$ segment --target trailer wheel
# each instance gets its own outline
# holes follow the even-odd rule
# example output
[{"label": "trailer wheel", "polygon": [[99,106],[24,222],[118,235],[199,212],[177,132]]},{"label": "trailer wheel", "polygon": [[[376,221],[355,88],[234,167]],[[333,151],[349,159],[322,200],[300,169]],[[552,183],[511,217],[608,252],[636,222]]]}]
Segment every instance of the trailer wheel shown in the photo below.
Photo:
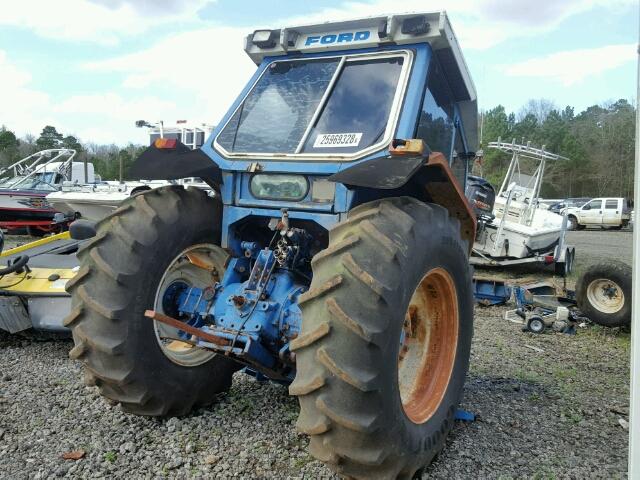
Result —
[{"label": "trailer wheel", "polygon": [[443,207],[403,197],[377,201],[362,205],[350,212],[348,219],[331,230],[328,248],[315,256],[312,263],[314,274],[310,290],[300,297],[303,318],[301,335],[290,345],[297,357],[297,374],[289,393],[298,396],[301,410],[297,425],[299,430],[310,435],[310,453],[344,476],[358,478],[410,478],[440,451],[453,424],[455,411],[461,397],[469,360],[473,317],[472,275],[468,262],[468,247],[461,238],[459,221],[451,218]]},{"label": "trailer wheel", "polygon": [[69,356],[84,363],[86,383],[97,385],[102,395],[121,404],[124,410],[131,413],[154,416],[187,414],[192,408],[213,403],[216,393],[229,389],[236,364],[224,357],[193,348],[186,342],[172,340],[180,336],[176,330],[159,326],[143,315],[145,309],[154,308],[162,310],[162,301],[165,294],[178,278],[184,283],[206,283],[214,273],[193,266],[186,255],[205,255],[220,276],[223,272],[226,255],[218,245],[220,234],[221,204],[198,189],[186,191],[181,187],[172,186],[144,192],[126,201],[119,208],[96,225],[97,234],[85,243],[78,253],[81,263],[80,271],[68,284],[68,290],[72,295],[72,309],[64,324],[72,330],[75,345]]},{"label": "trailer wheel", "polygon": [[616,327],[630,325],[631,319],[632,273],[631,267],[625,263],[616,261],[607,261],[609,262],[592,265],[577,282],[576,289],[576,298],[578,307],[586,317],[595,323],[609,327]]},{"label": "trailer wheel", "polygon": [[529,332],[539,334],[544,333],[546,326],[542,318],[538,316],[533,316],[528,319],[526,324],[526,328]]}]

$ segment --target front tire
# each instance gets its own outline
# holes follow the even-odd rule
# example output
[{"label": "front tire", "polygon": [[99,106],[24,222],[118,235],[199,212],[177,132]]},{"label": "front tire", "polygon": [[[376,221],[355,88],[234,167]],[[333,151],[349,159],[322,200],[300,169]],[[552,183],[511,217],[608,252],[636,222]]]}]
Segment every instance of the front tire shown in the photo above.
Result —
[{"label": "front tire", "polygon": [[301,407],[297,428],[310,435],[310,453],[343,475],[358,478],[411,478],[417,470],[428,464],[441,449],[453,424],[455,411],[461,397],[469,360],[473,317],[473,299],[467,246],[461,238],[459,222],[451,218],[443,207],[403,197],[382,200],[359,206],[349,213],[349,217],[330,232],[329,247],[315,256],[312,263],[314,274],[310,290],[299,299],[303,313],[302,333],[291,345],[297,356],[297,374],[289,393],[298,396]]},{"label": "front tire", "polygon": [[[176,256],[194,245],[207,245],[216,250],[220,237],[221,204],[198,189],[186,191],[181,187],[170,186],[145,192],[127,200],[119,208],[96,225],[97,234],[85,243],[78,254],[82,267],[66,288],[72,295],[72,309],[64,324],[72,329],[75,345],[70,354],[71,359],[78,359],[84,364],[86,383],[98,385],[102,395],[121,404],[124,411],[136,414],[155,416],[187,414],[194,407],[205,406],[213,402],[216,394],[230,388],[232,375],[237,368],[231,360],[219,355],[206,356],[183,364],[164,352],[154,322],[143,315],[146,309],[157,307],[157,293]],[[222,260],[217,268],[225,269]]]}]

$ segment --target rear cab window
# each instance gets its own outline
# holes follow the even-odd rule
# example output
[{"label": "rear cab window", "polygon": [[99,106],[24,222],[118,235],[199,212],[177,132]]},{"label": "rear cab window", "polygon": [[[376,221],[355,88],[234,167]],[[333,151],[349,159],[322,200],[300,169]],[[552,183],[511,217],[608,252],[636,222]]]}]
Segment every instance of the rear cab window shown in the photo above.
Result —
[{"label": "rear cab window", "polygon": [[618,209],[618,199],[607,199],[605,203],[605,209]]},{"label": "rear cab window", "polygon": [[371,54],[354,54],[330,57],[277,60],[268,65],[247,95],[215,139],[214,146],[226,156],[316,156],[323,158],[334,156],[351,157],[370,152],[390,142],[398,116],[412,56],[410,51],[398,50]]}]

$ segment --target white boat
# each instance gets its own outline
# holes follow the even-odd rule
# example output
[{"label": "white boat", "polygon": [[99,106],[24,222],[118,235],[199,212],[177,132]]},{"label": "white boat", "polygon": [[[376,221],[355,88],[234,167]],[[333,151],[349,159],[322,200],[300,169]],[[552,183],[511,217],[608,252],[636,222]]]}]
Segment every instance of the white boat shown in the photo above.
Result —
[{"label": "white boat", "polygon": [[170,182],[159,180],[155,181],[122,182],[105,182],[100,184],[86,185],[81,185],[69,183],[63,185],[61,190],[50,194],[46,198],[49,204],[57,211],[68,217],[77,217],[93,221],[98,221],[116,209],[123,201],[140,192],[167,185]]},{"label": "white boat", "polygon": [[28,156],[0,171],[0,227],[12,230],[26,227],[29,232],[34,235],[40,235],[55,229],[56,225],[53,221],[56,211],[47,201],[45,197],[50,193],[59,190],[64,182],[72,181],[90,183],[95,181],[94,167],[91,163],[74,161],[77,152],[72,149],[61,148],[43,150]]},{"label": "white boat", "polygon": [[[564,259],[564,237],[566,230],[566,218],[539,206],[539,197],[544,175],[545,165],[548,160],[567,160],[566,158],[546,151],[544,147],[539,149],[526,145],[498,141],[489,143],[489,147],[513,155],[501,187],[496,197],[493,212],[493,218],[480,225],[473,251],[474,255],[479,258],[475,264],[499,264],[500,259],[513,262],[546,256],[550,258],[549,263],[557,262],[560,258]],[[528,166],[531,173],[526,174],[521,171]]]},{"label": "white boat", "polygon": [[[45,198],[49,203],[56,210],[71,218],[81,218],[93,221],[98,221],[116,209],[123,201],[132,196],[143,191],[171,184],[181,184],[188,188],[195,187],[211,191],[210,187],[200,179],[192,177],[169,182],[164,180],[144,180],[120,182],[112,181],[95,184],[64,184],[61,190],[50,194]],[[178,121],[174,126],[165,126],[163,121],[152,124],[142,120],[135,123],[137,127],[149,127],[149,139],[151,145],[159,138],[176,139],[193,149],[200,148],[213,129],[213,126],[202,124],[189,124],[183,121]]]}]

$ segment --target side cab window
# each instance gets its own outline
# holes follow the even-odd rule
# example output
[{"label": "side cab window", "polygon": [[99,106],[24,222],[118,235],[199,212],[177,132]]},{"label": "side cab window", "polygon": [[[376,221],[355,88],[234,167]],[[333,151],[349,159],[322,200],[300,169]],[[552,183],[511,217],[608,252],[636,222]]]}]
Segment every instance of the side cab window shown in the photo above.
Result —
[{"label": "side cab window", "polygon": [[598,210],[600,209],[602,205],[602,201],[600,200],[592,200],[586,204],[581,208],[584,210]]},{"label": "side cab window", "polygon": [[415,137],[423,140],[427,146],[430,152],[441,152],[451,163],[455,128],[454,124],[454,105],[448,84],[436,59],[432,58],[429,68],[426,88],[423,99]]}]

